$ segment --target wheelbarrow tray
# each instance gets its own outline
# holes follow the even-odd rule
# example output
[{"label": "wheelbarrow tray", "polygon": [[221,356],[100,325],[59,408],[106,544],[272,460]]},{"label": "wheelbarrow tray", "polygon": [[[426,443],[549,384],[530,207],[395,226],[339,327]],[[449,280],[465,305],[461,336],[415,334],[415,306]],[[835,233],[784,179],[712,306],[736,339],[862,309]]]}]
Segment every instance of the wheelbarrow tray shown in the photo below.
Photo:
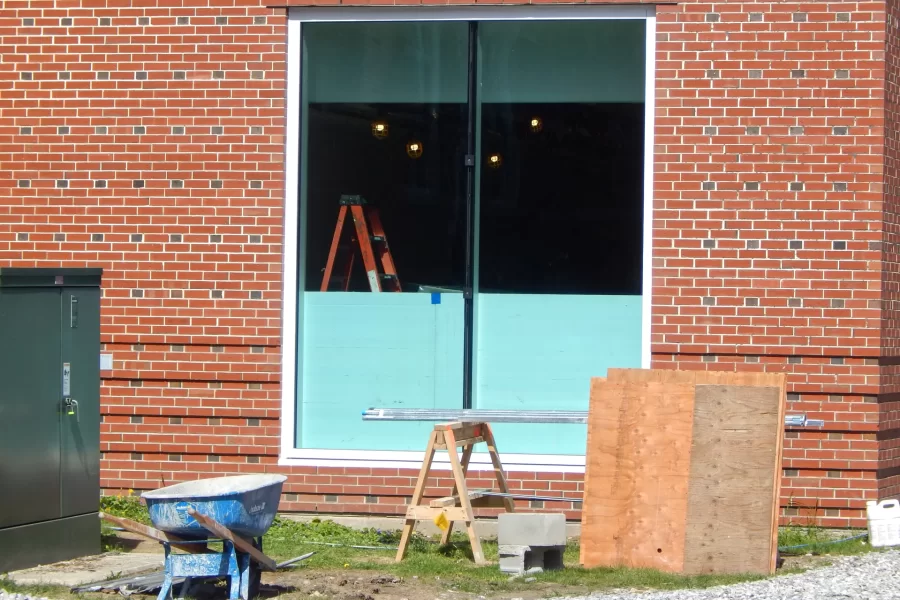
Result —
[{"label": "wheelbarrow tray", "polygon": [[206,539],[211,533],[189,514],[188,509],[192,508],[197,512],[213,519],[232,532],[247,538],[261,537],[271,526],[277,511],[283,484],[287,478],[282,475],[266,474],[223,477],[181,483],[141,494],[148,508],[151,521],[154,527],[162,531],[190,539]]}]

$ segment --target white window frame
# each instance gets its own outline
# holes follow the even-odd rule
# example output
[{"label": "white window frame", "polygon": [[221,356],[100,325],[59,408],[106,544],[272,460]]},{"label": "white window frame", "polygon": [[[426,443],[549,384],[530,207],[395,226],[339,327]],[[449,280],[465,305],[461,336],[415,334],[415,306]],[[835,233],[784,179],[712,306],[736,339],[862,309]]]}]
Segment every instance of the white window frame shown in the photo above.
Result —
[{"label": "white window frame", "polygon": [[[279,465],[292,466],[395,468],[419,469],[424,458],[424,451],[386,451],[303,449],[294,448],[296,416],[297,302],[298,233],[299,197],[301,51],[300,36],[303,22],[451,21],[530,20],[592,20],[645,19],[646,26],[643,263],[642,312],[642,368],[650,368],[651,358],[652,254],[656,30],[656,11],[654,5],[551,5],[477,6],[468,5],[425,7],[297,7],[288,10],[285,181],[282,337],[282,377],[281,446]],[[553,473],[584,473],[586,456],[500,453],[505,470]],[[470,465],[472,471],[493,469],[487,453],[474,453]],[[435,457],[435,468],[449,469],[448,458],[441,453]],[[503,440],[498,440],[498,446],[503,449]]]}]

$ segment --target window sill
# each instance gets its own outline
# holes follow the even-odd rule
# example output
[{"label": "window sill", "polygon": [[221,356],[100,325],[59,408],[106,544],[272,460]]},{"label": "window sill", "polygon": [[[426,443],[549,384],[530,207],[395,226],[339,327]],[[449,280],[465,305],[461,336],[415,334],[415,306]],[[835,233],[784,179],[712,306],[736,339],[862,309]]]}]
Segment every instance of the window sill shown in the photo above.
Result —
[{"label": "window sill", "polygon": [[[372,468],[393,468],[419,470],[424,459],[424,452],[391,451],[335,450],[309,449],[290,449],[282,451],[278,464],[284,466],[347,467]],[[578,473],[585,473],[585,457],[580,455],[506,454],[500,453],[505,472]],[[472,456],[469,471],[491,471],[493,468],[488,453],[475,452]],[[433,468],[447,470],[451,469],[447,453],[439,452],[435,456]]]}]

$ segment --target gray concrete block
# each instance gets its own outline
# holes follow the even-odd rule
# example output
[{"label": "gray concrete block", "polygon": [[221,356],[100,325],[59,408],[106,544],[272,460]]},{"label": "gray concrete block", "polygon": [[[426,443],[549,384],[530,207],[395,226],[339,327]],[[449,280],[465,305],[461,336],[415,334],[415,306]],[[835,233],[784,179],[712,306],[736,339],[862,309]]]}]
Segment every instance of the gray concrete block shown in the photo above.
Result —
[{"label": "gray concrete block", "polygon": [[498,516],[498,544],[503,545],[521,545],[534,547],[539,546],[545,547],[566,545],[566,525],[565,516],[559,513],[553,514],[503,513]]},{"label": "gray concrete block", "polygon": [[499,546],[498,552],[499,556],[499,568],[502,573],[522,574],[526,571],[525,559],[530,550],[529,546],[513,545]]},{"label": "gray concrete block", "polygon": [[530,550],[530,547],[526,545],[498,545],[498,552],[500,556],[519,556],[524,555],[524,553]]},{"label": "gray concrete block", "polygon": [[499,550],[499,567],[501,572],[519,575],[542,572],[546,570],[563,569],[563,554],[566,546],[537,547],[518,545],[500,545]]}]

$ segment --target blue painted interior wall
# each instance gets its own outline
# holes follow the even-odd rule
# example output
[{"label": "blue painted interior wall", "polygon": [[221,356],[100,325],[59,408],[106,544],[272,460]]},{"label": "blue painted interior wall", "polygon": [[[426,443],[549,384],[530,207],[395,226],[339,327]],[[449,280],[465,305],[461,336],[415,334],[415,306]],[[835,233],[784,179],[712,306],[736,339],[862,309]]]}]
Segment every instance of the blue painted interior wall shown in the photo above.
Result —
[{"label": "blue painted interior wall", "polygon": [[436,299],[427,293],[305,292],[302,339],[304,362],[298,365],[300,395],[300,447],[327,449],[394,450],[423,450],[433,423],[406,423],[364,422],[360,413],[367,408],[459,408],[463,382],[463,302],[461,294],[441,294]]},{"label": "blue painted interior wall", "polygon": [[[365,422],[359,414],[366,408],[462,408],[463,303],[461,294],[440,294],[439,302],[429,293],[373,293],[309,292],[305,293],[300,384],[300,445],[306,448],[376,450],[423,450],[432,424],[408,422]],[[641,296],[605,296],[481,294],[477,301],[475,409],[518,409],[587,410],[590,377],[604,375],[609,367],[640,367],[641,352]],[[499,424],[495,428],[503,452],[543,454],[583,454],[586,432],[583,425],[555,424]]]},{"label": "blue painted interior wall", "polygon": [[[641,367],[641,296],[520,295],[510,294],[479,294],[476,301],[476,366],[474,407],[482,409],[525,410],[587,410],[591,377],[605,376],[609,367]],[[586,441],[586,426],[567,424],[498,424],[494,426],[500,451],[533,454],[584,454]]]}]

